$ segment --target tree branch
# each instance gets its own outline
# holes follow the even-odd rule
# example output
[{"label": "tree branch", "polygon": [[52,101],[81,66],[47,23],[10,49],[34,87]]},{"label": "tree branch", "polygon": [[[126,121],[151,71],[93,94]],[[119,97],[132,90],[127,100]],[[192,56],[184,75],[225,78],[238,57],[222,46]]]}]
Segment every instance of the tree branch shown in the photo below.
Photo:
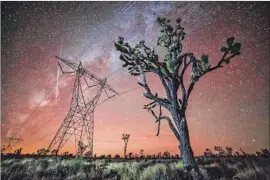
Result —
[{"label": "tree branch", "polygon": [[180,141],[180,137],[178,132],[174,126],[170,118],[166,116],[162,116],[161,107],[160,105],[160,113],[158,117],[152,109],[150,110],[152,114],[155,118],[157,123],[159,123],[158,126],[158,131],[156,135],[157,136],[159,136],[160,130],[160,122],[162,119],[167,120],[167,121],[169,125],[169,126],[178,140]]},{"label": "tree branch", "polygon": [[187,100],[186,102],[187,97],[187,93],[185,88],[183,79],[184,75],[185,72],[188,66],[190,65],[191,61],[190,59],[188,63],[187,64],[187,60],[186,60],[188,56],[192,56],[192,54],[190,53],[186,56],[184,56],[184,66],[182,70],[179,78],[180,80],[180,85],[182,92],[182,101],[180,102],[181,104],[181,108],[185,108],[187,104],[186,105]]},{"label": "tree branch", "polygon": [[177,61],[175,63],[176,67],[175,70],[175,74],[179,75],[178,74],[178,73],[183,61],[183,59],[189,56],[192,56],[194,54],[192,53],[185,53],[183,54],[177,58]]},{"label": "tree branch", "polygon": [[171,107],[169,106],[171,106],[169,101],[166,99],[159,98],[158,96],[155,96],[151,93],[144,93],[143,95],[147,98],[155,101],[159,104],[163,106],[164,107],[169,110]]},{"label": "tree branch", "polygon": [[137,62],[136,62],[139,68],[140,73],[142,77],[143,83],[138,82],[139,85],[145,88],[147,92],[143,94],[146,98],[150,99],[155,101],[164,107],[168,109],[170,109],[170,101],[169,101],[166,99],[159,98],[157,95],[157,93],[156,93],[155,97],[152,93],[148,85],[147,84],[146,78],[142,68],[140,64]]},{"label": "tree branch", "polygon": [[160,68],[158,73],[157,73],[161,81],[163,86],[165,89],[168,100],[171,101],[172,99],[169,88],[160,70]]},{"label": "tree branch", "polygon": [[[201,74],[200,78],[206,74],[219,68],[220,68],[224,67],[222,65],[222,63],[228,61],[237,55],[238,54],[232,54],[228,57],[226,59],[226,57],[228,54],[228,52],[225,52],[222,57],[219,61],[216,66],[212,67],[207,70],[202,74]],[[186,100],[187,102],[189,98],[191,93],[194,88],[196,82],[194,81],[192,81],[189,86],[187,93],[187,98]]]}]

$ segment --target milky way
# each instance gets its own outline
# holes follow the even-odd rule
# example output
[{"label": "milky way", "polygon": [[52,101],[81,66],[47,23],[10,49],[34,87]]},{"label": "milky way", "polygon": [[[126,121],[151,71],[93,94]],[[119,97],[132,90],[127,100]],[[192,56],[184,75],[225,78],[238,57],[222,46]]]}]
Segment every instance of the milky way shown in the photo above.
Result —
[{"label": "milky way", "polygon": [[[131,77],[126,70],[121,69],[122,62],[118,59],[119,55],[113,46],[113,42],[120,35],[132,44],[144,39],[148,45],[154,48],[162,55],[163,50],[156,46],[156,39],[159,34],[159,28],[156,22],[157,16],[164,16],[174,21],[178,17],[182,17],[182,23],[187,33],[187,37],[184,43],[184,51],[194,52],[197,57],[204,53],[209,54],[211,63],[215,65],[221,56],[219,49],[225,42],[227,37],[235,36],[237,41],[242,43],[242,54],[225,67],[207,75],[198,82],[191,96],[187,115],[192,145],[195,153],[200,154],[207,148],[211,148],[216,145],[229,146],[237,150],[241,147],[250,153],[265,147],[269,147],[269,61],[270,17],[267,12],[270,8],[269,3],[249,2],[1,2],[1,125],[1,140],[5,144],[5,137],[15,136],[25,140],[19,145],[27,152],[32,152],[41,147],[47,147],[54,134],[68,111],[70,103],[74,76],[58,74],[58,66],[55,58],[56,54],[69,59],[79,58],[87,69],[101,77],[111,74],[107,82],[119,92],[123,92],[138,87],[136,77]],[[141,108],[148,102],[142,95],[143,89],[138,88],[99,105],[95,114],[94,150],[97,154],[106,153],[122,153],[123,143],[121,139],[121,133],[131,133],[128,151],[138,153],[141,148],[146,153],[153,153],[162,152],[167,150],[173,153],[178,153],[178,143],[165,122],[161,124],[162,128],[160,136],[155,136],[157,127],[151,114]],[[149,76],[149,84],[158,91],[162,90],[159,81],[153,76]],[[65,148],[74,152],[73,142],[68,142]],[[187,83],[190,77],[186,77]]]}]

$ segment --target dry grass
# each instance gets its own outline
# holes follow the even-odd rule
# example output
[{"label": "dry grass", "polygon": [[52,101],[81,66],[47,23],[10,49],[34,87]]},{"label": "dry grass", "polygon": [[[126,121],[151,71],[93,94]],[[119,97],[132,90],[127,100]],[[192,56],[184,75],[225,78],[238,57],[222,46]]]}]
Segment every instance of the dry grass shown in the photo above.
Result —
[{"label": "dry grass", "polygon": [[[183,164],[179,161],[174,160],[156,159],[133,161],[119,162],[112,160],[99,160],[91,161],[83,159],[61,159],[45,157],[41,159],[28,158],[19,160],[15,159],[3,160],[1,163],[1,178],[4,180],[41,180],[58,180],[62,179],[73,180],[90,180],[88,179],[97,180],[119,180],[117,179],[126,180],[182,180],[180,179],[191,180],[190,173],[183,170]],[[269,175],[270,173],[270,167],[269,158],[244,159],[222,158],[217,159],[206,159],[198,162],[201,172],[204,175],[205,179],[234,180],[265,180],[270,179]]]}]

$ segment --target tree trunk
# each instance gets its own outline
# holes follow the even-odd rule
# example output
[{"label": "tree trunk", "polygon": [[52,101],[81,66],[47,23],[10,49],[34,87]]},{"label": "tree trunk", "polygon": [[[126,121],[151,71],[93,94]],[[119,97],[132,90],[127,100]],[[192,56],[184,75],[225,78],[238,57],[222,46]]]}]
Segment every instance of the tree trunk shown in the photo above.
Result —
[{"label": "tree trunk", "polygon": [[124,151],[124,158],[126,158],[127,145],[125,142]]},{"label": "tree trunk", "polygon": [[179,148],[181,153],[182,158],[184,167],[187,169],[193,169],[193,168],[197,169],[197,167],[193,153],[190,143],[189,137],[189,133],[187,124],[185,116],[180,119],[179,127],[178,128],[180,139],[180,144]]},{"label": "tree trunk", "polygon": [[179,147],[181,154],[182,159],[184,167],[191,175],[194,180],[203,180],[204,178],[200,172],[195,161],[194,155],[190,144],[188,127],[187,124],[185,115],[180,118],[180,122],[179,120],[174,122],[178,122],[177,125],[178,130],[179,134],[179,143],[180,143]]}]

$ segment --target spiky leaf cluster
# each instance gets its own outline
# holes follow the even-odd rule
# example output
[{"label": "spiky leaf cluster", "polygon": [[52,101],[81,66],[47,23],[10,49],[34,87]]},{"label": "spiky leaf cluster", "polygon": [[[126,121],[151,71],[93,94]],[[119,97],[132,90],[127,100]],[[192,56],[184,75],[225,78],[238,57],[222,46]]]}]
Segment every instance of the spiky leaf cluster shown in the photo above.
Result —
[{"label": "spiky leaf cluster", "polygon": [[150,72],[150,69],[157,69],[158,61],[158,56],[155,52],[155,51],[146,46],[144,41],[141,41],[134,46],[136,47],[131,47],[128,43],[124,42],[124,38],[120,37],[119,37],[117,42],[115,42],[115,46],[117,50],[121,52],[120,59],[124,62],[123,67],[127,67],[130,74],[135,76],[140,75],[139,65],[141,66],[144,72]]},{"label": "spiky leaf cluster", "polygon": [[181,25],[181,19],[177,19],[176,21],[177,25],[176,23],[175,29],[171,24],[169,19],[168,21],[166,18],[158,18],[157,21],[158,23],[161,27],[161,34],[158,38],[157,43],[157,45],[160,45],[166,48],[170,51],[177,50],[181,51],[181,41],[184,40],[186,33],[185,34],[184,29]]},{"label": "spiky leaf cluster", "polygon": [[159,61],[158,56],[153,49],[151,49],[145,45],[145,41],[141,41],[132,48],[127,42],[124,42],[124,37],[119,37],[115,43],[116,50],[121,52],[120,59],[124,62],[123,67],[127,67],[130,73],[135,76],[140,75],[139,65],[141,66],[144,72],[161,72],[165,76],[171,76],[175,69],[175,62],[180,54],[182,50],[182,46],[181,41],[184,40],[185,35],[184,28],[180,25],[181,21],[180,19],[176,19],[176,25],[174,28],[170,23],[170,21],[165,18],[158,18],[157,21],[161,28],[161,35],[159,36],[157,44],[162,46],[166,48],[167,50],[164,61]]},{"label": "spiky leaf cluster", "polygon": [[195,58],[192,59],[192,71],[191,80],[194,81],[198,81],[201,75],[203,75],[206,71],[207,73],[208,69],[212,66],[209,63],[209,59],[208,55],[202,54],[200,58],[200,60],[198,60]]},{"label": "spiky leaf cluster", "polygon": [[[223,46],[220,50],[221,52],[232,55],[233,56],[242,54],[241,53],[240,51],[241,47],[241,43],[237,43],[233,42],[235,41],[235,38],[233,37],[231,37],[227,39],[227,47]],[[228,64],[230,63],[230,59],[228,59],[224,60],[225,63]]]}]

